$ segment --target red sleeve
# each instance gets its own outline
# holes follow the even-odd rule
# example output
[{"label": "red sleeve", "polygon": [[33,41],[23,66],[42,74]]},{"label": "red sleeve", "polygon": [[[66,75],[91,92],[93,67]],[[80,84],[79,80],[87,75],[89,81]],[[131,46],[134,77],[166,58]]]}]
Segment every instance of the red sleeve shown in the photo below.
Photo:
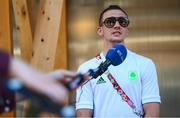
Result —
[{"label": "red sleeve", "polygon": [[0,78],[2,78],[6,77],[4,78],[8,77],[9,71],[9,66],[10,56],[6,53],[0,50]]},{"label": "red sleeve", "polygon": [[14,107],[15,109],[15,95],[13,91],[10,91],[10,90],[6,88],[6,84],[5,84],[7,80],[9,77],[9,69],[10,55],[7,54],[9,53],[6,53],[1,50],[0,51],[0,115],[3,112],[8,112],[12,110]]}]

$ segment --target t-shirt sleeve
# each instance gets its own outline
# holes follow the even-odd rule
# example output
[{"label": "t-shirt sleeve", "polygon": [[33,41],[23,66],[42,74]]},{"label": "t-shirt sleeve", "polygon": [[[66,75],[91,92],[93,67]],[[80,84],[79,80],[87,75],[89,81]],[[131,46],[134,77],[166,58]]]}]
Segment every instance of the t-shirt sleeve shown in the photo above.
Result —
[{"label": "t-shirt sleeve", "polygon": [[10,56],[6,53],[0,50],[0,78],[5,78],[9,76],[9,66]]},{"label": "t-shirt sleeve", "polygon": [[15,105],[15,96],[14,92],[9,90],[8,88],[7,90],[5,85],[7,84],[5,84],[9,77],[9,67],[10,59],[10,55],[9,55],[6,53],[0,50],[0,97],[1,95],[0,99],[1,97],[0,102],[1,102],[0,105],[0,113],[1,113],[8,110],[8,111],[12,111],[10,110],[14,109]]},{"label": "t-shirt sleeve", "polygon": [[142,82],[142,101],[143,105],[144,103],[155,102],[159,102],[159,103],[161,102],[159,92],[159,88],[157,74],[155,65],[152,60],[148,60],[148,62],[144,65],[142,71],[141,69],[142,74],[141,72]]},{"label": "t-shirt sleeve", "polygon": [[[88,109],[93,109],[93,94],[91,82],[90,81],[85,84],[79,87],[76,91],[76,110],[79,109],[87,108]],[[78,69],[78,72],[84,73],[86,71],[86,67],[79,66],[81,67]]]}]

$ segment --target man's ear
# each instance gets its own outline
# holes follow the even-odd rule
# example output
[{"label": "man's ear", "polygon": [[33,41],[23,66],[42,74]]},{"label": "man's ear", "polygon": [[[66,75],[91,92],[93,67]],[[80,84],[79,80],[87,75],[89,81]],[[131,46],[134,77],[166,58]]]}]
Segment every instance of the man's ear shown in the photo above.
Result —
[{"label": "man's ear", "polygon": [[96,31],[99,36],[103,36],[103,32],[102,27],[97,27],[97,30]]}]

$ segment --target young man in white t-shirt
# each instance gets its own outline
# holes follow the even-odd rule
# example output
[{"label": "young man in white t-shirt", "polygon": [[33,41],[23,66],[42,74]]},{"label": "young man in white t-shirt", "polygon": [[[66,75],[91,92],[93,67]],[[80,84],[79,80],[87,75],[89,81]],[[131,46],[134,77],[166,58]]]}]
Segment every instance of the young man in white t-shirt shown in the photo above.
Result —
[{"label": "young man in white t-shirt", "polygon": [[[142,117],[140,116],[149,117],[159,117],[160,107],[160,100],[159,89],[156,70],[155,65],[151,59],[144,57],[132,52],[127,49],[127,56],[123,63],[117,66],[109,66],[108,70],[117,82],[119,86],[125,94],[119,94],[110,81],[106,73],[103,74],[97,78],[90,81],[81,87],[79,87],[77,91],[76,102],[77,117],[109,117],[107,118],[114,117]],[[117,44],[121,44],[125,46],[124,40],[128,35],[128,29],[129,21],[127,13],[117,5],[111,5],[103,11],[100,15],[99,21],[99,25],[97,29],[97,33],[103,41],[103,49],[98,58],[94,58],[86,62],[79,67],[79,72],[83,73],[88,71],[89,69],[93,69],[99,67],[99,58],[101,58],[101,61],[105,61],[105,55],[108,50]],[[124,95],[130,98],[126,101],[122,99]]]}]

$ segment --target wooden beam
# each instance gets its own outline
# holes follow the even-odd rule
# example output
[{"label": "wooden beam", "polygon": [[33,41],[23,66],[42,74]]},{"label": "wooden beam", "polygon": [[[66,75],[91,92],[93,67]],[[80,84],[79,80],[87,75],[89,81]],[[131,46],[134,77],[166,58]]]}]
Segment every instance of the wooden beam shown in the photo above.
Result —
[{"label": "wooden beam", "polygon": [[11,53],[12,53],[12,39],[11,28],[10,21],[11,23],[10,18],[10,7],[9,9],[10,1],[8,0],[0,0],[0,48]]},{"label": "wooden beam", "polygon": [[66,0],[64,0],[63,3],[61,18],[60,27],[59,34],[58,43],[56,51],[55,60],[54,68],[56,69],[63,68],[63,69],[67,69],[68,65],[67,50],[67,29],[66,24],[67,26],[66,17]]},{"label": "wooden beam", "polygon": [[21,57],[28,62],[30,62],[32,55],[32,36],[31,27],[30,23],[28,10],[27,5],[27,1],[25,0],[12,0],[13,4],[14,11],[16,23],[16,28],[19,40],[20,47],[21,53]]},{"label": "wooden beam", "polygon": [[[38,16],[35,31],[33,46],[33,50],[34,54],[32,58],[32,64],[38,68],[45,71],[50,71],[54,69],[56,53],[56,50],[61,50],[61,49],[57,49],[58,45],[58,41],[60,37],[60,29],[62,13],[63,4],[64,0],[41,0],[40,7],[39,15]],[[64,58],[62,55],[61,58]],[[61,48],[63,49],[64,47]],[[59,63],[61,63],[60,61]]]},{"label": "wooden beam", "polygon": [[32,35],[34,38],[34,33],[37,19],[38,12],[36,11],[39,11],[39,0],[27,0],[27,4],[29,15],[30,22],[31,26]]},{"label": "wooden beam", "polygon": [[[2,49],[10,53],[12,53],[13,48],[12,47],[12,35],[10,15],[10,1],[8,0],[0,0],[0,49]],[[9,118],[15,117],[15,111],[10,111],[12,112],[5,112],[1,114],[0,113],[0,117],[11,117]]]}]

